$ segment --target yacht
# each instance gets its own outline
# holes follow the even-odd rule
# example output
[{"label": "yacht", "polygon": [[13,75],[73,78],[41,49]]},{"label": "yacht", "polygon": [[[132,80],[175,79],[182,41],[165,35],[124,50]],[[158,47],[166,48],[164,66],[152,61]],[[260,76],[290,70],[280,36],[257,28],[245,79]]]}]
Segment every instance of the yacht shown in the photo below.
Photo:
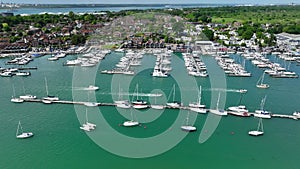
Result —
[{"label": "yacht", "polygon": [[33,95],[27,94],[28,95],[24,95],[20,96],[20,100],[21,99],[27,100],[26,99],[28,100],[29,99],[36,99],[37,97]]},{"label": "yacht", "polygon": [[259,120],[259,121],[258,125],[257,130],[253,130],[248,132],[249,135],[254,136],[259,136],[264,134],[263,126],[262,119],[261,117]]},{"label": "yacht", "polygon": [[218,99],[216,109],[217,110],[210,110],[211,113],[221,116],[227,116],[228,114],[228,112],[224,110],[220,110],[219,108],[220,94],[219,92]]},{"label": "yacht", "polygon": [[80,126],[80,130],[81,129],[85,131],[90,131],[95,129],[96,128],[96,124],[95,124],[88,122],[88,119],[87,110],[86,108],[85,114],[86,118],[85,116],[86,120],[86,122],[81,125],[83,126]]},{"label": "yacht", "polygon": [[16,103],[23,103],[25,101],[23,99],[15,97],[13,97],[12,99],[11,97],[11,102]]},{"label": "yacht", "polygon": [[264,79],[264,77],[265,71],[257,82],[256,87],[262,89],[266,89],[270,87],[268,84],[263,83]]},{"label": "yacht", "polygon": [[13,95],[11,99],[11,102],[16,103],[20,103],[24,102],[24,100],[20,98],[16,97],[14,96],[16,96],[15,91],[14,85],[12,85],[13,93]]},{"label": "yacht", "polygon": [[16,73],[15,74],[15,75],[20,76],[28,76],[32,74],[29,72],[18,72]]},{"label": "yacht", "polygon": [[237,106],[233,106],[228,108],[229,111],[240,112],[248,112],[248,108],[247,110],[246,107],[244,105],[241,105]]},{"label": "yacht", "polygon": [[88,107],[97,107],[99,104],[98,103],[90,102],[85,102],[84,105]]},{"label": "yacht", "polygon": [[260,110],[255,110],[255,112],[254,116],[256,117],[270,119],[271,117],[271,113],[267,111],[264,110],[264,105],[266,100],[266,96],[262,99],[261,104],[261,106]]},{"label": "yacht", "polygon": [[123,123],[123,126],[128,127],[138,126],[139,124],[139,122],[131,120],[132,121],[127,121]]},{"label": "yacht", "polygon": [[134,120],[133,119],[133,114],[132,109],[130,110],[131,116],[131,120],[129,121],[125,121],[123,124],[123,126],[128,127],[138,126],[139,124],[140,123]]},{"label": "yacht", "polygon": [[[16,138],[21,139],[29,138],[33,136],[34,134],[31,132],[23,132],[23,129],[21,125],[20,121],[19,121],[16,134]],[[18,132],[21,131],[21,133]]]},{"label": "yacht", "polygon": [[245,109],[247,108],[243,105],[238,105],[240,106],[233,106],[228,108],[228,113],[234,115],[238,116],[247,117],[251,116],[252,115],[248,113],[248,109]]},{"label": "yacht", "polygon": [[160,110],[164,109],[164,106],[162,105],[151,105],[151,108],[155,109]]},{"label": "yacht", "polygon": [[175,92],[176,94],[175,89],[175,83],[173,86],[173,102],[170,102],[166,103],[166,105],[172,108],[178,108],[183,105],[181,104],[183,103],[181,103],[177,101],[175,101]]},{"label": "yacht", "polygon": [[293,113],[293,116],[297,116],[295,117],[300,118],[300,112],[298,111],[297,111]]},{"label": "yacht", "polygon": [[81,63],[81,61],[77,59],[75,60],[67,60],[65,64],[63,65],[69,66],[73,66],[82,64]]},{"label": "yacht", "polygon": [[129,102],[118,102],[120,103],[116,103],[116,107],[121,108],[127,109],[132,107],[131,106],[129,103]]},{"label": "yacht", "polygon": [[188,112],[186,120],[186,123],[183,125],[181,127],[182,130],[188,132],[192,132],[197,130],[197,128],[189,124],[189,113],[191,112]]},{"label": "yacht", "polygon": [[88,90],[93,91],[99,90],[99,87],[98,86],[90,85],[88,87],[84,88],[84,90]]},{"label": "yacht", "polygon": [[60,99],[56,96],[49,95],[48,88],[47,80],[45,76],[45,82],[46,92],[47,96],[45,97],[43,97],[43,102],[47,104],[52,103],[51,101],[57,101]]},{"label": "yacht", "polygon": [[207,113],[207,110],[205,105],[201,105],[201,87],[200,85],[198,95],[198,99],[196,103],[190,103],[189,105],[189,109],[192,111],[199,113]]},{"label": "yacht", "polygon": [[47,58],[47,60],[51,61],[55,61],[59,59],[58,57],[54,56],[52,57]]},{"label": "yacht", "polygon": [[132,105],[133,103],[132,107],[136,109],[144,109],[148,108],[147,102],[141,99],[139,99],[138,87],[138,83],[136,86],[136,90],[135,88],[136,92],[136,100],[132,101]]},{"label": "yacht", "polygon": [[13,74],[10,72],[2,72],[4,73],[0,73],[1,76],[6,77],[11,77]]}]

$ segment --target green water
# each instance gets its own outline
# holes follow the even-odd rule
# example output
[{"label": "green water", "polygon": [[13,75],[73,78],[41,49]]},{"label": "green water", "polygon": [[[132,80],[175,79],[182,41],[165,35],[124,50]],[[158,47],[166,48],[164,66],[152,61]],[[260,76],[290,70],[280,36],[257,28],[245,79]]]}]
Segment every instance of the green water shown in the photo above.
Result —
[{"label": "green water", "polygon": [[[98,73],[102,70],[113,68],[122,54],[111,54],[102,61],[99,67],[89,68],[78,68],[61,66],[66,59],[76,58],[76,56],[69,56],[56,62],[48,62],[47,56],[36,59],[27,66],[38,66],[38,70],[33,70],[31,77],[24,77],[0,78],[0,117],[0,143],[1,147],[0,156],[0,167],[5,169],[28,168],[112,168],[171,168],[176,169],[187,168],[231,168],[267,168],[280,169],[285,168],[298,169],[299,165],[297,160],[300,152],[298,145],[300,138],[300,130],[299,121],[273,118],[269,120],[264,120],[265,135],[261,137],[250,137],[246,132],[257,127],[257,119],[252,117],[246,118],[230,116],[222,118],[212,136],[201,145],[198,141],[200,133],[209,115],[198,115],[195,124],[198,130],[194,133],[190,133],[178,144],[168,151],[153,157],[137,159],[118,156],[102,148],[89,138],[86,133],[79,129],[80,123],[75,110],[85,112],[85,107],[59,104],[46,105],[41,103],[29,103],[15,104],[10,102],[13,84],[16,90],[16,95],[23,95],[24,91],[42,97],[46,95],[44,77],[47,77],[50,94],[59,96],[61,100],[72,100],[74,92],[81,95],[81,101],[88,101],[87,91],[77,90],[78,88],[92,83],[80,79],[96,71],[95,84],[101,88],[90,96],[95,94],[97,102],[113,102],[112,92],[117,98],[118,83],[115,83],[112,91],[112,76]],[[245,68],[254,75],[249,78],[227,78],[227,91],[226,107],[239,104],[241,94],[229,89],[248,89],[241,102],[251,111],[258,109],[262,97],[267,96],[265,108],[273,113],[290,114],[300,109],[299,99],[300,79],[274,79],[267,76],[264,81],[272,86],[268,90],[257,89],[255,85],[263,70],[257,68],[247,61]],[[180,114],[178,110],[165,110],[161,112],[157,110],[133,111],[137,118],[142,120],[144,116],[158,113],[157,117],[153,117],[153,121],[145,123],[138,127],[132,128],[127,128],[120,126],[126,119],[113,107],[102,107],[98,108],[88,108],[90,121],[97,121],[95,113],[98,109],[113,129],[124,135],[137,138],[153,137],[167,130],[171,130],[180,135],[180,126],[169,128]],[[165,79],[153,78],[150,74],[152,69],[144,69],[144,65],[150,65],[154,68],[155,57],[148,55],[143,58],[143,66],[136,67],[135,70],[142,70],[138,75],[134,76],[129,86],[129,92],[133,93],[138,82],[139,92],[146,93],[163,92],[163,97],[157,97],[157,103],[164,103],[172,100],[172,87],[176,80],[175,76],[183,76],[187,79],[194,79],[187,75],[183,62],[172,62],[173,70],[170,77]],[[176,99],[179,100],[187,92],[190,100],[183,100],[184,104],[197,99],[197,91],[193,88],[188,88],[188,81],[182,89],[180,84],[176,84]],[[209,106],[211,105],[210,78],[196,78],[198,85],[202,85],[202,102]],[[19,119],[22,121],[23,128],[34,132],[35,136],[29,139],[19,140],[14,137]],[[102,124],[97,124],[97,128],[94,132],[105,133],[108,140],[111,135]],[[210,57],[204,55],[203,59],[207,64],[217,66],[215,61]],[[119,83],[128,80],[130,76],[120,75],[115,77]],[[293,62],[289,68],[300,75],[300,68]],[[154,104],[154,97],[142,97]],[[143,147],[132,147],[133,151],[143,151]],[[130,118],[129,110],[122,110],[126,117]],[[271,60],[286,64],[281,61],[270,55]],[[6,59],[2,59],[0,66],[4,66]],[[149,149],[150,145],[144,144],[145,151]],[[238,62],[240,56],[234,56]],[[74,71],[80,72],[74,77]],[[120,141],[119,145],[128,144]],[[196,117],[195,112],[190,115]],[[132,99],[131,95],[128,99]]]}]

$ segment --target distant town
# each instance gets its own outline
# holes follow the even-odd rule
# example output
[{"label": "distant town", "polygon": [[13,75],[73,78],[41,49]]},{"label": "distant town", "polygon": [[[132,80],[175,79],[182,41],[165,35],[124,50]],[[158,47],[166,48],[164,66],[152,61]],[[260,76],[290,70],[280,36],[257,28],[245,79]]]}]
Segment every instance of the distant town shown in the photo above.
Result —
[{"label": "distant town", "polygon": [[[81,46],[93,46],[97,45],[104,49],[129,48],[169,48],[175,50],[184,51],[190,48],[197,49],[198,45],[202,46],[201,50],[218,51],[230,50],[237,51],[243,49],[248,49],[258,51],[264,51],[268,50],[277,51],[288,51],[299,55],[300,37],[300,6],[294,5],[282,6],[236,7],[192,8],[175,9],[171,8],[161,9],[133,10],[125,10],[117,12],[103,11],[97,11],[93,13],[86,13],[82,14],[71,12],[64,14],[49,14],[15,15],[13,11],[3,12],[0,17],[0,54],[15,53],[25,53],[30,51],[41,52],[51,52],[57,50],[66,50],[70,48]],[[2,8],[6,7],[17,8],[20,5],[14,4],[1,3]]]}]

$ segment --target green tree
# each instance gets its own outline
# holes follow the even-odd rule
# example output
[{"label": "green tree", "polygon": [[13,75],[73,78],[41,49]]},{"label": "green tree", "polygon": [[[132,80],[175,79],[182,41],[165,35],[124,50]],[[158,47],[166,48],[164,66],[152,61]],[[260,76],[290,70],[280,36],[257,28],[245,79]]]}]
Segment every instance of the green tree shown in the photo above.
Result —
[{"label": "green tree", "polygon": [[203,34],[204,32],[204,34],[207,38],[208,40],[213,41],[214,39],[214,32],[213,31],[206,28],[202,31]]}]

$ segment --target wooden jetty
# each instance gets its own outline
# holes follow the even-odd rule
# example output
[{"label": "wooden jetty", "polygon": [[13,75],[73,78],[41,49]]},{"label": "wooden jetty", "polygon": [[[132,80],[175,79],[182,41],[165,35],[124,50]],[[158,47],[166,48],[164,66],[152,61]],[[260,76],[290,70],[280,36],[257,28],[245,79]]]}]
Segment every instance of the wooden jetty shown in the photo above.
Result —
[{"label": "wooden jetty", "polygon": [[[90,106],[88,105],[95,106],[111,106],[116,107],[116,104],[114,103],[107,103],[91,102],[75,101],[60,100],[56,101],[51,101],[51,103],[64,104],[70,104],[77,105]],[[282,118],[298,120],[300,118],[298,117],[293,115],[277,114],[271,114],[271,117],[278,118]],[[190,110],[190,107],[185,106],[175,107],[165,105],[164,108],[169,109],[175,109]],[[43,99],[24,99],[24,102],[32,102],[43,103]],[[253,116],[257,113],[249,112],[247,113],[251,115],[252,116]],[[207,109],[209,113],[212,109]],[[151,108],[150,104],[149,106],[148,104],[148,108]],[[244,117],[248,117],[250,116],[246,116]],[[244,116],[239,116],[242,117]],[[229,112],[228,114],[230,114]]]}]

